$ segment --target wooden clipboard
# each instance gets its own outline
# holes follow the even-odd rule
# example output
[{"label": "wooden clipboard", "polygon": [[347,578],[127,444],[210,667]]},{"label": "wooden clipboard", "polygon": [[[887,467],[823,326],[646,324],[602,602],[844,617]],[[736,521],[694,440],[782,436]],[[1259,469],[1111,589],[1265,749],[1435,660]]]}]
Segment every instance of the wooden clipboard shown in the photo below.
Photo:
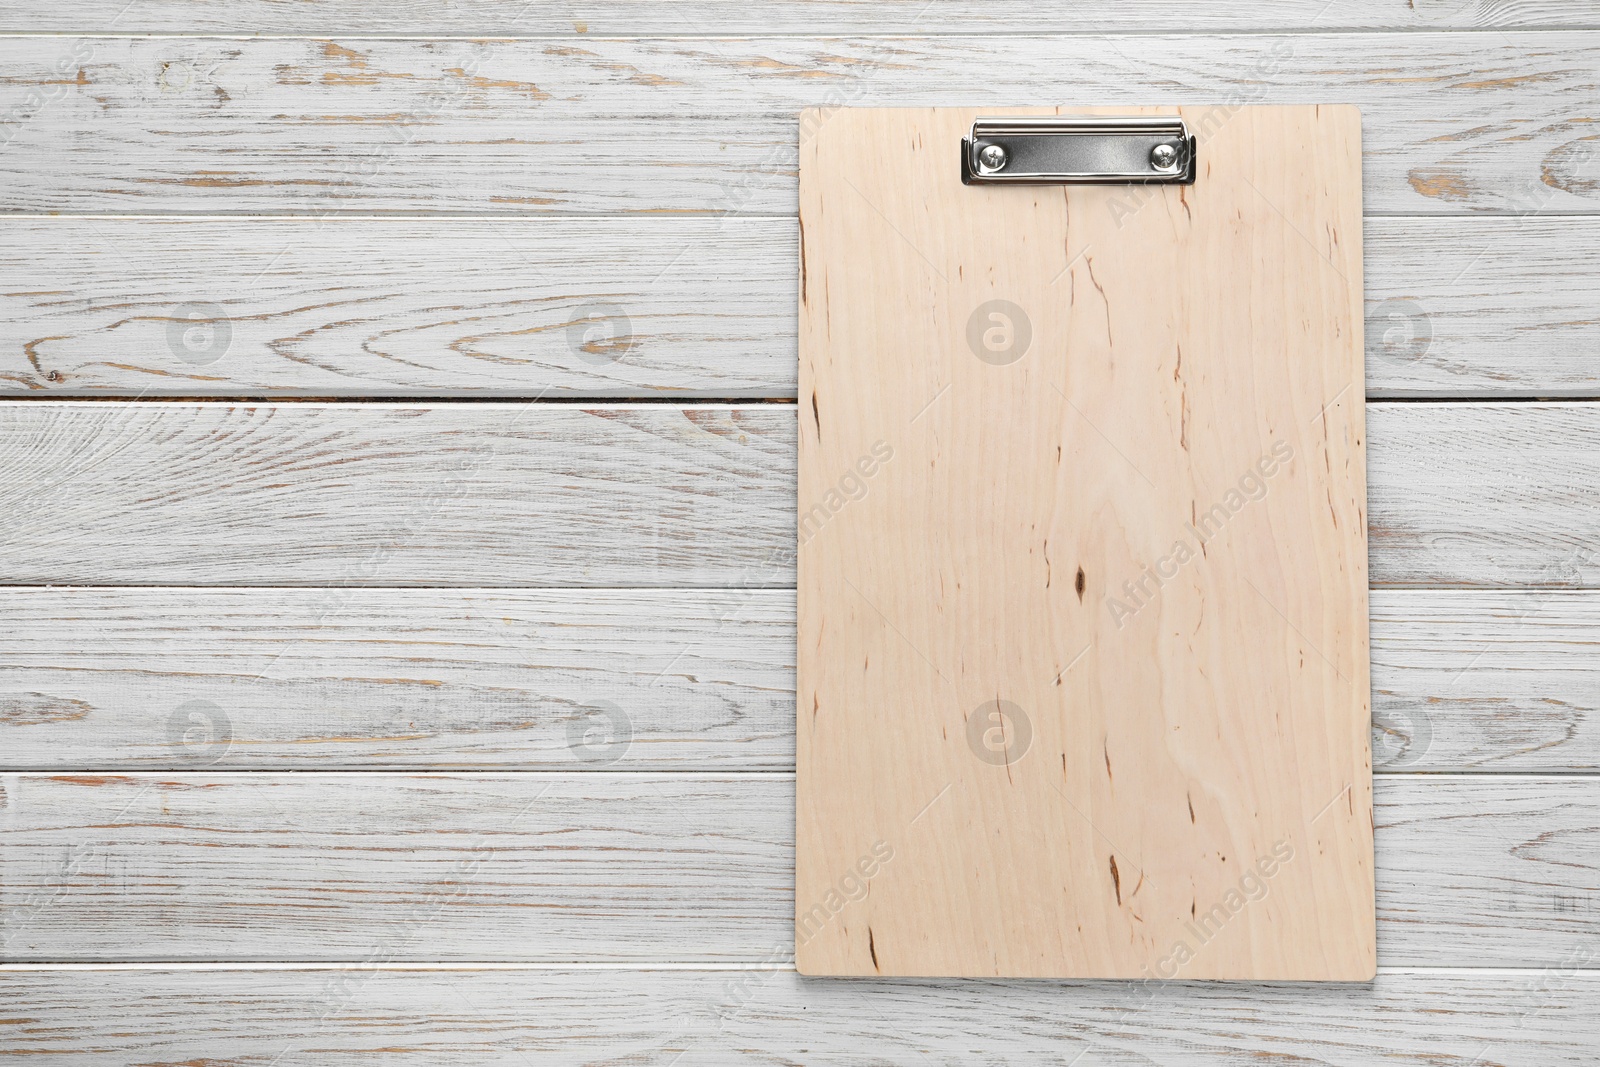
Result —
[{"label": "wooden clipboard", "polygon": [[1365,981],[1375,973],[1365,497],[1360,116],[1351,106],[1110,109],[821,109],[801,116],[796,958],[803,974]]}]

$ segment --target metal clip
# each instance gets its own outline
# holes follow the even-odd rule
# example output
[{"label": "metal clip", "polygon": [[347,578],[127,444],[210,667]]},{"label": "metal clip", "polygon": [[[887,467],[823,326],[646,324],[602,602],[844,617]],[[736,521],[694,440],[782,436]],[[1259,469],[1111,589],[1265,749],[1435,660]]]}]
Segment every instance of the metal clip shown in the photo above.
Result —
[{"label": "metal clip", "polygon": [[970,135],[962,141],[962,180],[964,184],[1012,183],[1019,184],[1192,184],[1195,180],[1196,142],[1183,119],[1170,116],[1128,117],[979,118],[973,122]]}]

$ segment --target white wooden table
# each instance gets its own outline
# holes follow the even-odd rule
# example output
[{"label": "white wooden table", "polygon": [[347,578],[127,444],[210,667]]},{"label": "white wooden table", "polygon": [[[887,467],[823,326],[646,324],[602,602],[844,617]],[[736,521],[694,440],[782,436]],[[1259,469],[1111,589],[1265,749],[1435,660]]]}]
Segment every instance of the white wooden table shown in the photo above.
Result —
[{"label": "white wooden table", "polygon": [[[1195,9],[1155,0],[1006,6],[965,1],[377,1],[11,0],[0,20],[0,737],[0,1052],[51,1063],[226,1064],[1593,1064],[1600,1046],[1600,1],[1226,0]],[[792,968],[793,572],[778,553],[793,536],[795,468],[795,114],[805,105],[1354,101],[1364,109],[1371,549],[1380,976],[1364,986],[801,980]]]}]

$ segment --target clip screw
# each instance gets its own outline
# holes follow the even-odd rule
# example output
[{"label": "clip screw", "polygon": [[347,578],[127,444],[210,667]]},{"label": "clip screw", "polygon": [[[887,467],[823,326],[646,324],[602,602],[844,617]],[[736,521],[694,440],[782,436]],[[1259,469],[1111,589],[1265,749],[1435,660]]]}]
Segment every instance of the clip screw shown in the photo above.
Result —
[{"label": "clip screw", "polygon": [[1156,170],[1169,170],[1177,163],[1179,153],[1176,146],[1166,143],[1154,145],[1150,153],[1150,163]]},{"label": "clip screw", "polygon": [[996,144],[990,144],[983,147],[978,154],[979,161],[982,167],[989,171],[998,171],[1004,168],[1008,160],[1008,153],[1003,146]]}]

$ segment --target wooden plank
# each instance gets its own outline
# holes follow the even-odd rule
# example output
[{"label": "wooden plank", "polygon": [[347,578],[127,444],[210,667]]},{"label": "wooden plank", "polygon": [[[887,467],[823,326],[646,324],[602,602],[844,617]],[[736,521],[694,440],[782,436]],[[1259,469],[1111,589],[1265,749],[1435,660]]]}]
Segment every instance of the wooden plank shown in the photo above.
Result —
[{"label": "wooden plank", "polygon": [[[254,405],[0,401],[0,584],[387,586],[697,586],[759,588],[792,586],[795,509],[795,408],[777,403],[736,406],[445,404],[412,407],[299,403]],[[1600,526],[1600,498],[1593,494],[1600,404],[1379,404],[1368,409],[1371,572],[1374,585],[1590,588],[1600,585]]]},{"label": "wooden plank", "polygon": [[[793,768],[795,630],[792,591],[277,589],[0,589],[0,635],[7,654],[0,672],[0,768],[7,770],[446,768],[785,770]],[[1374,749],[1378,770],[1600,772],[1600,597],[1592,592],[1380,589],[1371,594]],[[621,729],[601,700],[621,709]]]},{"label": "wooden plank", "polygon": [[1527,592],[1387,589],[1371,593],[1374,767],[1394,771],[1502,770],[1592,772],[1600,769],[1600,660],[1593,653],[1600,640],[1600,602],[1593,593],[1552,590]]},{"label": "wooden plank", "polygon": [[809,105],[936,105],[1349,103],[1364,109],[1366,207],[1371,213],[1596,212],[1594,143],[1600,35],[1586,31],[1481,33],[1171,35],[1107,39],[1098,35],[889,38],[422,41],[401,39],[11,38],[0,40],[0,111],[9,116],[0,163],[0,210],[33,213],[323,213],[332,211],[563,214],[610,212],[765,214],[795,211],[794,158],[799,110]]},{"label": "wooden plank", "polygon": [[781,969],[713,970],[313,970],[0,971],[0,995],[8,1005],[0,1037],[12,1051],[88,1064],[283,1063],[375,1058],[404,1067],[526,1066],[528,1062],[668,1064],[677,1056],[710,1067],[745,1065],[955,1062],[1108,1064],[1126,1067],[1234,1067],[1242,1063],[1382,1063],[1405,1067],[1482,1063],[1511,1067],[1588,1066],[1600,1037],[1600,975],[1575,968],[1594,956],[1581,951],[1570,966],[1528,972],[1382,973],[1370,985],[1330,987],[1183,983],[1160,984],[904,980],[815,981]]},{"label": "wooden plank", "polygon": [[[1124,218],[1106,207],[1124,191],[1109,186],[965,186],[948,152],[984,113],[967,108],[857,109],[834,116],[801,144],[800,500],[824,500],[854,463],[865,495],[835,516],[801,512],[798,599],[797,965],[804,974],[1134,978],[1155,970],[1242,878],[1273,889],[1232,920],[1237,933],[1182,961],[1192,979],[1366,981],[1376,966],[1373,895],[1361,257],[1360,114],[1352,107],[1183,108],[1189,130],[1213,130],[1194,184],[1145,188],[1145,210]],[[848,922],[817,923],[809,910],[863,856],[860,881],[916,819],[941,847],[906,854],[899,878],[876,879]],[[1116,452],[1100,427],[1139,428]]]},{"label": "wooden plank", "polygon": [[[10,476],[0,495],[6,518],[0,572],[11,583],[184,584],[181,574],[210,576],[192,584],[383,585],[637,585],[778,586],[792,584],[792,565],[770,558],[793,535],[794,427],[792,406],[598,407],[517,404],[422,406],[104,404],[0,403],[0,465]],[[82,578],[33,580],[28,575],[59,572],[63,550],[74,552],[102,545],[69,569]]]},{"label": "wooden plank", "polygon": [[870,6],[841,0],[786,0],[754,7],[729,0],[562,2],[519,3],[506,0],[456,0],[448,17],[425,0],[396,0],[378,7],[365,0],[329,0],[306,7],[261,0],[240,0],[223,6],[198,0],[144,0],[131,8],[119,0],[81,0],[67,9],[38,0],[20,0],[9,6],[1,32],[217,34],[367,34],[484,37],[518,35],[554,37],[790,33],[888,34],[941,33],[1145,32],[1219,30],[1461,29],[1498,28],[1590,28],[1600,25],[1600,7],[1590,0],[1554,4],[1543,0],[1452,0],[1418,3],[1407,0],[1365,0],[1329,6],[1325,0],[1222,0],[1185,13],[1160,0],[1091,0],[1060,9],[1048,6],[1029,13],[970,0],[883,0]]},{"label": "wooden plank", "polygon": [[0,630],[7,653],[0,676],[0,764],[9,769],[119,767],[361,768],[404,767],[793,769],[794,603],[791,591],[500,591],[366,590],[0,589]]},{"label": "wooden plank", "polygon": [[[537,220],[288,218],[159,220],[0,217],[0,393],[40,396],[614,396],[795,397],[796,223],[787,219],[541,219]],[[1600,342],[1591,286],[1600,269],[1600,218],[1374,218],[1365,223],[1368,396],[1522,397],[1600,395],[1600,372],[1588,355]]]},{"label": "wooden plank", "polygon": [[1600,433],[1600,406],[1593,403],[1483,405],[1452,403],[1436,405],[1399,405],[1369,419],[1369,537],[1374,585],[1515,585],[1548,588],[1593,587],[1600,578],[1600,495],[1594,492],[1595,435]]},{"label": "wooden plank", "polygon": [[25,394],[406,396],[794,396],[795,226],[791,220],[410,220],[210,219],[177,221],[0,218],[0,391]]},{"label": "wooden plank", "polygon": [[[127,775],[5,775],[0,840],[8,864],[0,894],[7,961],[206,960],[756,961],[786,958],[793,946],[793,783],[786,775],[699,776],[616,773],[493,775],[190,772]],[[1592,778],[1481,776],[1380,776],[1376,792],[1380,958],[1386,966],[1554,966],[1600,935],[1596,856],[1588,844],[1600,829],[1600,795]],[[888,844],[901,858],[938,845],[920,824]],[[874,885],[910,868],[891,856],[873,878]],[[848,922],[859,905],[847,899],[831,922]]]},{"label": "wooden plank", "polygon": [[1440,220],[1420,218],[1370,219],[1365,229],[1366,344],[1368,395],[1373,397],[1596,396],[1600,388],[1590,353],[1600,347],[1600,316],[1595,310],[1593,279],[1600,274],[1600,232],[1579,247],[1568,244],[1570,237],[1586,233],[1584,219],[1525,216],[1509,219]]}]

